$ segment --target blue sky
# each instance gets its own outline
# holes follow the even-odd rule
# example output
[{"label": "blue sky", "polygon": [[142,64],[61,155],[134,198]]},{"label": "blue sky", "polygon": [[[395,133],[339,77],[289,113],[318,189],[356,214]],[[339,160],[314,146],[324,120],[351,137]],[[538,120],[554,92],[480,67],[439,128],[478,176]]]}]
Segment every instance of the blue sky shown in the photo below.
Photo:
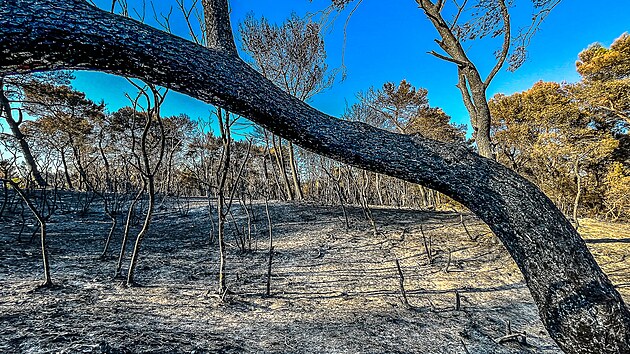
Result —
[{"label": "blue sky", "polygon": [[[437,45],[433,42],[436,32],[413,0],[384,1],[380,0],[364,0],[348,23],[345,53],[346,79],[312,99],[309,103],[324,112],[336,116],[342,114],[347,104],[353,103],[357,92],[367,90],[370,86],[379,87],[387,81],[399,82],[405,78],[414,85],[428,89],[430,104],[444,109],[456,123],[468,123],[468,116],[456,86],[456,70],[453,64],[442,61],[428,54],[429,50],[438,50]],[[598,42],[608,45],[621,34],[630,30],[630,0],[609,0],[597,2],[582,0],[564,0],[549,16],[531,43],[527,62],[516,72],[501,71],[489,88],[488,97],[496,93],[510,94],[528,89],[538,80],[574,82],[580,79],[574,70],[577,54],[591,43]],[[293,12],[302,15],[322,10],[329,4],[329,0],[292,0],[288,1],[258,0],[231,0],[232,24],[236,31],[238,24],[249,12],[266,17],[272,22],[281,22]],[[124,79],[98,73],[77,72],[72,86],[87,93],[90,98],[97,101],[104,100],[112,111],[129,103],[123,93],[132,91]],[[175,93],[170,93],[162,112],[167,115],[186,113],[194,118],[208,118],[211,106]],[[326,37],[329,67],[340,67],[343,44],[343,28],[347,11],[339,17]],[[489,41],[470,42],[468,49],[473,60],[484,74],[493,63],[493,52],[496,44]],[[529,0],[516,0],[517,7],[512,10],[515,21],[529,15],[529,8],[518,4],[527,4]],[[175,34],[186,35],[183,25],[173,14],[173,26]],[[167,11],[170,0],[156,1],[157,11]],[[108,8],[111,0],[96,0],[97,5]],[[147,22],[151,23],[151,14],[147,13]],[[129,0],[131,6],[141,1]]]}]

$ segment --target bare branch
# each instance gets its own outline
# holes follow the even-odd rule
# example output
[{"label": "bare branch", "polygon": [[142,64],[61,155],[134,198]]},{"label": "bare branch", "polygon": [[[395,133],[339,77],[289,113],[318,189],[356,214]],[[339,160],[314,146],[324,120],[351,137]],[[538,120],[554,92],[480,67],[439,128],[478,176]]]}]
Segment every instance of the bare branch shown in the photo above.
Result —
[{"label": "bare branch", "polygon": [[[191,17],[195,14],[196,16],[198,10],[197,5],[199,0],[194,0],[188,9],[185,4],[185,0],[175,0],[183,16],[188,28],[191,39],[197,44],[203,45],[204,43],[203,41],[205,37],[199,38],[196,33],[192,24]],[[199,21],[200,26],[204,21]],[[202,33],[205,31],[202,27]]]},{"label": "bare branch", "polygon": [[342,78],[345,78],[345,54],[347,43],[347,29],[351,18],[356,11],[363,0],[359,0],[349,14],[345,21],[343,31],[343,41],[341,58],[341,62]]},{"label": "bare branch", "polygon": [[438,53],[434,51],[433,51],[426,52],[432,55],[442,60],[443,60],[454,63],[461,67],[465,67],[469,64],[466,62],[449,57]]},{"label": "bare branch", "polygon": [[498,0],[500,8],[501,16],[503,23],[503,35],[504,35],[501,52],[497,58],[497,62],[491,71],[486,78],[483,84],[487,88],[492,80],[503,66],[506,60],[511,44],[511,28],[509,11],[507,6],[505,0]]},{"label": "bare branch", "polygon": [[[462,95],[463,101],[468,111],[475,113],[477,112],[477,108],[476,108],[472,99],[470,93],[466,76],[463,68],[458,68],[458,82],[457,87],[459,88]],[[477,129],[477,123],[475,118],[477,114],[471,114],[471,123],[474,129]]]},{"label": "bare branch", "polygon": [[150,2],[153,14],[153,17],[157,24],[165,31],[169,33],[172,33],[170,22],[170,18],[172,14],[173,10],[173,9],[172,5],[169,9],[169,11],[166,15],[160,12],[159,15],[157,12],[153,1]]},{"label": "bare branch", "polygon": [[468,1],[469,0],[464,0],[461,6],[456,3],[458,2],[455,2],[455,5],[457,8],[458,9],[456,14],[454,17],[452,22],[450,26],[450,30],[453,31],[457,25],[457,23],[460,17],[463,12]]}]

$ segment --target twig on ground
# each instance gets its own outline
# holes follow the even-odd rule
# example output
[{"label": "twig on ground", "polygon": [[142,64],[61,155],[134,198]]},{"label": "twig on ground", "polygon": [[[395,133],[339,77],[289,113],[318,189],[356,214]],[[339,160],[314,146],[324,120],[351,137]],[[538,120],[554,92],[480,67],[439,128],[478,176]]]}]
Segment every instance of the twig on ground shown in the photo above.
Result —
[{"label": "twig on ground", "polygon": [[498,344],[502,344],[508,342],[516,342],[520,344],[527,344],[526,341],[526,333],[525,331],[523,332],[517,332],[498,338],[495,340]]},{"label": "twig on ground", "polygon": [[444,269],[444,270],[448,274],[452,259],[452,253],[450,248],[447,248],[448,252],[447,263]]},{"label": "twig on ground", "polygon": [[463,347],[466,354],[470,354],[470,353],[464,341],[462,341],[464,340],[460,338],[460,341]]},{"label": "twig on ground", "polygon": [[432,246],[432,238],[433,237],[429,236],[428,243],[425,236],[422,224],[421,223],[420,228],[421,233],[423,240],[423,242],[428,261],[429,266],[433,263]]},{"label": "twig on ground", "polygon": [[513,332],[511,328],[511,323],[508,319],[506,322],[506,335],[503,336],[495,340],[498,344],[502,344],[508,342],[516,342],[523,345],[527,344],[526,340],[527,336],[525,331],[521,332]]},{"label": "twig on ground", "polygon": [[396,257],[395,262],[399,277],[399,285],[403,300],[403,304],[408,308],[412,307],[408,301],[408,300],[404,286],[404,276],[398,259]]},{"label": "twig on ground", "polygon": [[456,290],[455,293],[455,311],[460,311],[461,309],[461,296],[458,290]]}]

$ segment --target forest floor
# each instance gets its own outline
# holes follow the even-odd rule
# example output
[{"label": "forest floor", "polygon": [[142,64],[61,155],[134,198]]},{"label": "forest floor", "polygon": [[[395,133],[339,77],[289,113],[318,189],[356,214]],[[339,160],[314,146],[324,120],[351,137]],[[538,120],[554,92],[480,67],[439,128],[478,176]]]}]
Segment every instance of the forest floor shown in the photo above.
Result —
[{"label": "forest floor", "polygon": [[[270,298],[264,296],[267,264],[267,231],[263,203],[255,204],[254,251],[242,253],[236,247],[232,222],[228,239],[227,283],[232,292],[222,299],[215,294],[217,279],[217,247],[209,242],[210,225],[203,200],[197,200],[187,215],[169,210],[159,211],[142,249],[137,274],[138,287],[126,288],[112,278],[121,231],[116,232],[110,258],[98,260],[109,225],[108,219],[96,212],[80,218],[73,214],[55,215],[49,225],[50,258],[54,288],[35,289],[42,277],[41,262],[37,239],[29,242],[30,233],[17,242],[18,227],[9,221],[0,224],[0,353],[448,353],[557,353],[561,352],[545,332],[523,278],[508,254],[481,222],[468,214],[464,218],[470,237],[462,226],[459,213],[379,208],[373,210],[379,234],[375,235],[358,208],[350,208],[351,229],[345,230],[340,207],[275,202],[271,204],[275,247]],[[582,220],[583,234],[590,249],[627,301],[630,297],[630,225],[604,223],[593,220]],[[527,344],[510,342],[499,344],[497,339],[505,335],[508,320],[513,331],[526,331]],[[409,307],[403,304],[396,258],[401,266]],[[424,239],[432,244],[432,262],[428,260]],[[236,223],[247,225],[236,205]],[[460,294],[461,310],[455,311],[456,292]]]}]

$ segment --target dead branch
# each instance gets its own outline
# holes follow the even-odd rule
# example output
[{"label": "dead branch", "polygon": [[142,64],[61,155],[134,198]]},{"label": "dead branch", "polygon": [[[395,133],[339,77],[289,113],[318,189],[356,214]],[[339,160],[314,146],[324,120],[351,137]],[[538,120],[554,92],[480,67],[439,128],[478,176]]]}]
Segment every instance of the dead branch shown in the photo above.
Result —
[{"label": "dead branch", "polygon": [[412,307],[408,301],[407,295],[406,292],[404,285],[404,277],[398,258],[396,258],[395,261],[399,277],[399,281],[400,291],[403,299],[403,303],[407,308],[411,308]]}]

